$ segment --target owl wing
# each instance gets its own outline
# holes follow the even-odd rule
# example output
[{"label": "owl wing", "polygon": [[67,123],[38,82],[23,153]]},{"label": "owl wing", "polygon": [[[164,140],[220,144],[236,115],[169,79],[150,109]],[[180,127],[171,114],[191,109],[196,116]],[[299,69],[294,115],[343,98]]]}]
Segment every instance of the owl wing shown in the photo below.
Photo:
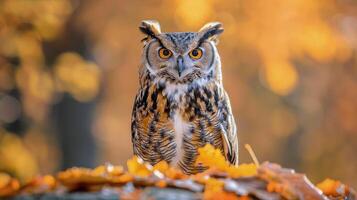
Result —
[{"label": "owl wing", "polygon": [[235,165],[238,165],[238,140],[236,126],[234,118],[232,112],[230,104],[229,98],[226,92],[225,91],[223,97],[222,101],[222,105],[220,111],[222,118],[220,125],[221,127],[222,133],[222,138],[225,156],[229,162]]},{"label": "owl wing", "polygon": [[150,132],[148,127],[153,118],[153,112],[149,112],[150,107],[150,103],[149,99],[150,99],[149,87],[140,88],[135,98],[132,115],[131,123],[133,148],[134,154],[144,159],[145,157],[145,151],[144,147],[149,148],[147,144],[149,137]]},{"label": "owl wing", "polygon": [[166,101],[161,94],[162,88],[153,85],[149,85],[140,89],[135,99],[135,101],[132,116],[132,122],[131,126],[132,130],[132,141],[134,154],[146,161],[154,164],[162,160],[170,161],[170,159],[174,156],[175,150],[173,144],[172,146],[174,128],[168,117],[170,108]]}]

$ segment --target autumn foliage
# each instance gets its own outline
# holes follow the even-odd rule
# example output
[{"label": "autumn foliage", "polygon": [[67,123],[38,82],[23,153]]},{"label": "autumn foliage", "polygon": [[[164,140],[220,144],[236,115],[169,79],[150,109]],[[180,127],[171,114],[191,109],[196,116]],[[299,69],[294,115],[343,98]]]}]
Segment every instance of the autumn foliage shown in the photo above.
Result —
[{"label": "autumn foliage", "polygon": [[223,199],[230,200],[263,199],[325,199],[329,198],[348,199],[356,199],[355,194],[352,189],[338,181],[327,179],[315,187],[303,174],[295,173],[293,170],[281,168],[279,165],[266,162],[258,166],[255,164],[243,164],[236,166],[229,164],[219,150],[208,144],[199,149],[199,155],[196,163],[209,167],[206,171],[193,175],[186,175],[179,170],[171,166],[166,161],[161,161],[153,166],[143,161],[142,159],[135,156],[127,161],[127,171],[121,166],[114,166],[110,164],[103,165],[93,169],[83,168],[73,168],[60,172],[55,176],[48,175],[44,176],[38,176],[26,183],[22,184],[17,180],[6,174],[0,174],[0,197],[24,194],[39,194],[55,192],[61,188],[67,193],[78,191],[85,191],[89,192],[102,190],[105,187],[109,187],[114,190],[117,190],[119,195],[122,187],[129,183],[135,186],[135,195],[140,192],[140,188],[151,186],[151,187],[166,188],[172,187],[191,191],[200,194],[203,199]]}]

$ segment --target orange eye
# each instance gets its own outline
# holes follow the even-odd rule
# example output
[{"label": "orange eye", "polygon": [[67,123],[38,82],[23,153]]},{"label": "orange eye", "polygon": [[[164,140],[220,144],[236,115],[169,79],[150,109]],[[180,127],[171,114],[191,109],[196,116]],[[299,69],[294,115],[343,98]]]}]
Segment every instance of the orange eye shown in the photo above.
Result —
[{"label": "orange eye", "polygon": [[165,48],[161,48],[160,50],[159,48],[159,57],[163,59],[167,59],[171,57],[172,53],[171,51]]},{"label": "orange eye", "polygon": [[189,54],[189,55],[192,59],[196,60],[201,58],[203,53],[201,49],[199,48],[195,48],[197,49],[193,49]]}]

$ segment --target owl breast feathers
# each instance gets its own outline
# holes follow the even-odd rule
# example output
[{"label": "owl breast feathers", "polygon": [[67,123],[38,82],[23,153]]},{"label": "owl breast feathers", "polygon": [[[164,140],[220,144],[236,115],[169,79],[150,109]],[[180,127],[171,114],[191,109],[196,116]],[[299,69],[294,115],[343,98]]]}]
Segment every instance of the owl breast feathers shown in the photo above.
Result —
[{"label": "owl breast feathers", "polygon": [[238,141],[234,119],[232,113],[228,96],[223,87],[221,75],[221,65],[219,55],[216,48],[216,38],[223,30],[221,23],[209,23],[197,32],[161,33],[159,24],[154,21],[143,21],[139,29],[145,34],[142,62],[140,69],[140,87],[136,96],[132,116],[132,138],[134,154],[140,157],[145,161],[155,164],[162,160],[164,160],[177,167],[187,174],[192,174],[204,171],[205,167],[195,163],[198,154],[197,149],[208,143],[221,150],[229,162],[233,164],[238,164]]}]

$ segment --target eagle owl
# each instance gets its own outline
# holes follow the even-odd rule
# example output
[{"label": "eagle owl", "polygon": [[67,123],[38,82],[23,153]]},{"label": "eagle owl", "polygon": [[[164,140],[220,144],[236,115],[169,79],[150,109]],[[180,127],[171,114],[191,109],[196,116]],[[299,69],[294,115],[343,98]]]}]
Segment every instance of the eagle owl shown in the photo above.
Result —
[{"label": "eagle owl", "polygon": [[147,20],[142,22],[139,28],[146,36],[143,40],[144,44],[139,75],[140,88],[136,96],[132,116],[132,138],[134,154],[151,164],[155,164],[163,160],[181,169],[185,174],[193,174],[205,170],[204,166],[194,164],[198,154],[197,149],[208,143],[221,150],[229,162],[233,164],[238,164],[238,140],[236,132],[236,127],[228,96],[223,87],[222,81],[220,57],[216,47],[216,38],[223,30],[222,25],[217,22],[205,24],[198,32],[183,32],[165,33],[161,32],[159,22]]}]

